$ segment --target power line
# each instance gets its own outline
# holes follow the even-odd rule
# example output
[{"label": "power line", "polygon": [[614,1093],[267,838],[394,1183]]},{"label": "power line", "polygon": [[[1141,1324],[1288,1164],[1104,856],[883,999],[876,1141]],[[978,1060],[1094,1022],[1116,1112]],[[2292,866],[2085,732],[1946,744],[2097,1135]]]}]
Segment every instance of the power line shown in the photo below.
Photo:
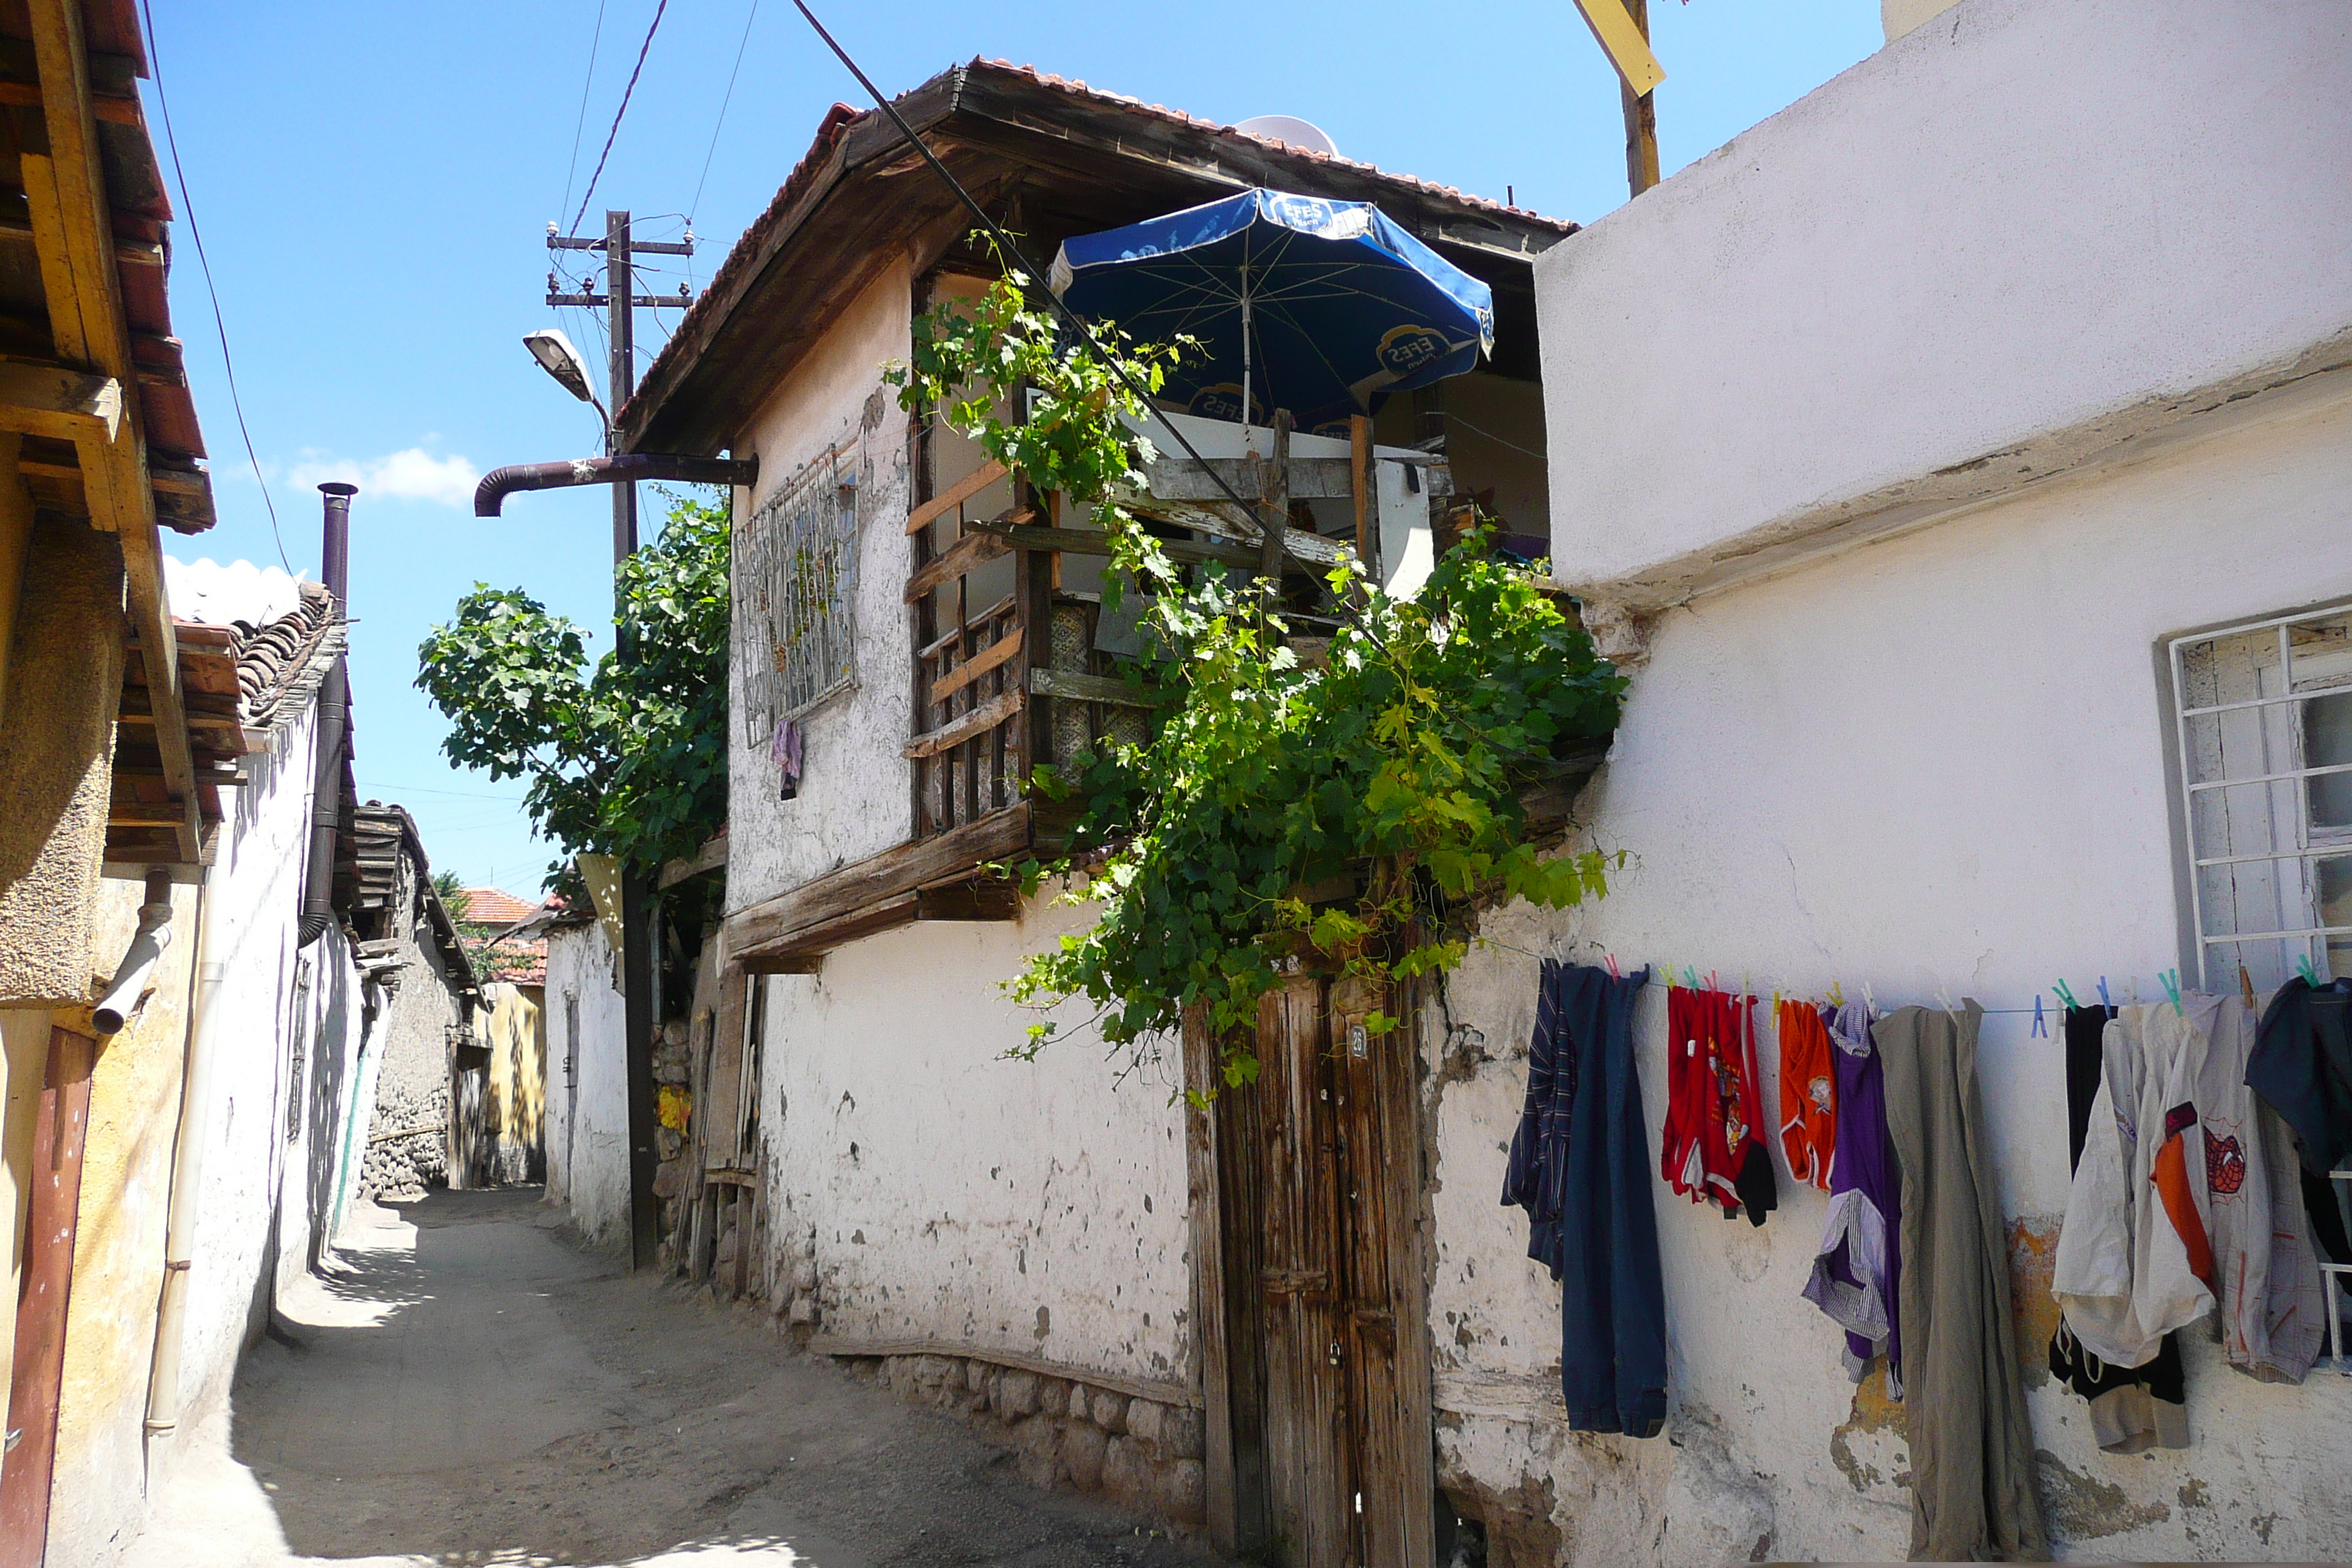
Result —
[{"label": "power line", "polygon": [[559,206],[569,204],[570,192],[576,178],[577,155],[584,123],[584,118],[601,40],[601,28],[606,0],[599,0],[599,7],[592,39],[592,46],[579,108],[575,121],[575,135],[567,169],[567,184],[563,198]]},{"label": "power line", "polygon": [[140,0],[146,25],[151,69],[189,232],[195,247],[207,288],[224,360],[224,367],[236,422],[270,521],[274,542],[283,567],[291,576],[293,571],[287,558],[268,485],[258,462],[243,411],[220,304],[182,166],[163,81],[154,24],[148,0]]},{"label": "power line", "polygon": [[615,139],[660,22],[666,11],[667,0],[659,0],[653,18],[596,165],[571,227],[576,233],[584,215]]},{"label": "power line", "polygon": [[699,201],[724,121],[758,8],[759,0],[751,0],[744,29],[716,122],[694,196],[689,205],[686,217],[689,227],[693,220],[692,215],[698,210]]}]

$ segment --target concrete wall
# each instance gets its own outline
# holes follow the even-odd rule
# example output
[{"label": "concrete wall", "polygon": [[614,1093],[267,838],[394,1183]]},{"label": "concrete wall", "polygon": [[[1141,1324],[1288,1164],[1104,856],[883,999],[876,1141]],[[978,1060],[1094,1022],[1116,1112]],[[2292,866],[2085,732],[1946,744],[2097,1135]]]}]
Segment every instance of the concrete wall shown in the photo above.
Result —
[{"label": "concrete wall", "polygon": [[[1486,923],[1496,948],[1475,955],[1450,987],[1454,1017],[1480,1034],[1444,1057],[1437,1111],[1435,1331],[1441,1449],[1451,1475],[1496,1497],[1533,1485],[1556,1510],[1563,1562],[1900,1557],[1910,1528],[1899,1408],[1845,1384],[1832,1324],[1799,1295],[1824,1219],[1822,1195],[1783,1184],[1780,1210],[1761,1231],[1696,1210],[1656,1186],[1668,1307],[1674,1444],[1568,1435],[1559,1415],[1559,1288],[1524,1258],[1525,1217],[1494,1203],[1523,1089],[1537,963],[1564,934],[1583,960],[1687,963],[1797,994],[1871,984],[1882,1006],[1973,995],[1992,1010],[2023,1008],[2059,974],[2158,998],[2156,972],[2179,964],[2157,641],[2171,631],[2352,594],[2343,498],[2352,485],[2352,389],[2306,398],[2124,470],[2038,490],[1964,519],[1696,605],[1661,622],[1608,766],[1584,799],[1593,839],[1640,858],[1613,895],[1574,921],[1517,909]],[[2184,1333],[2193,1447],[2121,1459],[2095,1448],[2082,1403],[2040,1371],[2051,1327],[2047,1252],[2069,1189],[2062,1049],[2013,1010],[1989,1016],[1979,1061],[2003,1212],[2030,1234],[2016,1250],[2021,1352],[2051,1525],[2070,1555],[2338,1559],[2352,1552],[2352,1510],[2338,1457],[2352,1449],[2352,1382],[2321,1369],[2300,1388],[2261,1384],[2226,1367],[2205,1332]],[[1663,996],[1652,987],[1637,1031],[1651,1139],[1663,1123]]]},{"label": "concrete wall", "polygon": [[478,1098],[483,1072],[457,1073],[452,1031],[472,1023],[472,1010],[456,987],[450,967],[421,904],[425,894],[415,861],[403,853],[393,913],[402,942],[400,969],[383,976],[387,995],[380,1028],[381,1048],[362,1184],[370,1194],[415,1196],[430,1186],[467,1184],[457,1155],[460,1121],[469,1111],[478,1117],[479,1100],[460,1101],[460,1089],[470,1087]]},{"label": "concrete wall", "polygon": [[2221,8],[2191,0],[1967,0],[1546,254],[1536,265],[1549,411],[1554,544],[1563,579],[1613,596],[1671,604],[1710,576],[1771,563],[1763,547],[1929,497],[1973,494],[1989,479],[2068,468],[2082,453],[2046,447],[2114,444],[2176,413],[2173,399],[2283,366],[2351,325],[2352,10],[2303,0],[2256,0]]},{"label": "concrete wall", "polygon": [[1034,1016],[1008,1003],[998,987],[1024,956],[1083,925],[1081,911],[1034,905],[1021,922],[921,924],[859,942],[828,955],[822,974],[769,976],[761,1117],[768,1186],[769,1292],[777,1308],[807,1295],[823,1334],[852,1345],[907,1342],[1013,1352],[1080,1370],[1184,1385],[1192,1375],[1185,1152],[1174,1060],[1118,1082],[1097,1038],[1076,1028],[1032,1065],[1004,1060]]},{"label": "concrete wall", "polygon": [[882,366],[908,353],[912,285],[903,263],[888,268],[836,318],[823,341],[772,393],[732,447],[761,461],[761,489],[734,497],[737,524],[748,523],[761,503],[831,446],[856,452],[860,536],[856,617],[857,685],[803,717],[804,770],[795,800],[779,801],[779,773],[769,753],[769,736],[743,732],[745,651],[731,660],[729,904],[739,909],[905,840],[911,832],[911,801],[901,752],[909,731],[911,647],[903,591],[913,556],[903,528],[908,508],[907,419],[881,378]]},{"label": "concrete wall", "polygon": [[[298,944],[316,723],[310,710],[276,731],[270,750],[250,759],[251,784],[226,796],[229,812],[203,896],[204,964],[219,977],[197,1039],[209,1062],[207,1102],[189,1121],[204,1140],[182,1344],[178,1432],[142,1441],[176,1139],[181,1119],[199,922],[196,888],[175,889],[173,940],[144,1009],[104,1050],[94,1076],[68,1337],[49,1562],[59,1564],[103,1562],[144,1521],[144,1499],[176,1462],[184,1434],[226,1397],[239,1353],[260,1331],[274,1289],[312,1263],[337,1224],[349,1184],[339,1181],[351,1129],[366,1021],[358,974],[341,931],[331,928],[307,950]],[[128,941],[143,895],[138,880],[109,878],[97,902],[97,952],[111,955]]]},{"label": "concrete wall", "polygon": [[548,1202],[567,1205],[574,1224],[583,1233],[602,1242],[625,1241],[629,1232],[629,1178],[625,1063],[625,999],[614,985],[616,963],[600,921],[556,927],[548,933],[547,1031],[549,1059],[545,1127]]}]

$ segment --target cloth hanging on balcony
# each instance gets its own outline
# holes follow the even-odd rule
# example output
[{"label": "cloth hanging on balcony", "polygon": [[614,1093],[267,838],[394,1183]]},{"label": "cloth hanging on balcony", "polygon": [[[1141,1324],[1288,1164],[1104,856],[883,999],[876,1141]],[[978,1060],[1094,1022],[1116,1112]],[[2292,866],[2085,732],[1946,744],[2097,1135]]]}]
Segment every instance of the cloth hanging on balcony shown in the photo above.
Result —
[{"label": "cloth hanging on balcony", "polygon": [[1165,397],[1202,416],[1262,424],[1277,409],[1288,409],[1298,429],[1345,435],[1348,416],[1375,412],[1386,396],[1469,371],[1494,345],[1492,290],[1454,266],[1368,203],[1340,202],[1261,188],[1117,229],[1075,237],[1063,244],[1051,268],[1050,286],[1075,311],[1115,323],[1139,342],[1166,342],[1181,334],[1199,340],[1167,379]]}]

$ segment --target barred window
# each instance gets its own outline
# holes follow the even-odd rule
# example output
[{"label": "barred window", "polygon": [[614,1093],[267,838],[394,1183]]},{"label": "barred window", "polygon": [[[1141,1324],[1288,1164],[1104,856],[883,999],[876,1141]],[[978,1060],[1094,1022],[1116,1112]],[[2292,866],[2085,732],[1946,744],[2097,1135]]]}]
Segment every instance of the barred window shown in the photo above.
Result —
[{"label": "barred window", "polygon": [[2206,990],[2231,990],[2242,963],[2258,988],[2276,986],[2305,959],[2321,979],[2352,972],[2352,604],[2173,639],[2169,649],[2189,865],[2188,881]]},{"label": "barred window", "polygon": [[736,538],[738,657],[746,673],[744,712],[746,743],[769,742],[780,722],[798,716],[855,683],[857,555],[855,454],[830,449],[806,466],[760,506]]}]

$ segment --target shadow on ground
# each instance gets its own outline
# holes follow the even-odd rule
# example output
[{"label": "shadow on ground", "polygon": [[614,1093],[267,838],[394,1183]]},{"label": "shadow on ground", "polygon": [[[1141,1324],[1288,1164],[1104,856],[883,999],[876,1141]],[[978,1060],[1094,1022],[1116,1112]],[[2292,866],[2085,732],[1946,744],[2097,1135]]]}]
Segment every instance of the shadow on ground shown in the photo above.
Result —
[{"label": "shadow on ground", "polygon": [[726,1562],[861,1566],[973,1564],[1024,1568],[1205,1564],[1218,1560],[1086,1496],[1035,1491],[1019,1479],[1011,1457],[950,1417],[918,1409],[786,1349],[754,1313],[712,1307],[563,1239],[532,1188],[441,1194],[367,1216],[346,1236],[334,1267],[281,1306],[281,1331],[247,1360],[235,1390],[229,1444],[263,1492],[281,1537],[231,1561],[265,1563],[308,1560],[574,1564]]}]

